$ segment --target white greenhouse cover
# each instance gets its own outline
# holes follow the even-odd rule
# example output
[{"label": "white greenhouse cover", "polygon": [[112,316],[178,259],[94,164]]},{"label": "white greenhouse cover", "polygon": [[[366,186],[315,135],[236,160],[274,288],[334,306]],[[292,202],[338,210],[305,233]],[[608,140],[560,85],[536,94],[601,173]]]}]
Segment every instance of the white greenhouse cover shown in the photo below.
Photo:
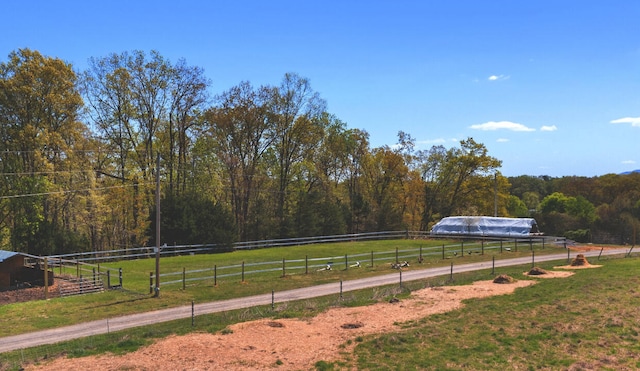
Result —
[{"label": "white greenhouse cover", "polygon": [[481,236],[504,237],[527,237],[536,235],[540,235],[535,219],[531,218],[514,218],[498,217],[476,216],[454,216],[450,217],[446,217],[433,226],[431,233],[433,235],[464,235]]}]

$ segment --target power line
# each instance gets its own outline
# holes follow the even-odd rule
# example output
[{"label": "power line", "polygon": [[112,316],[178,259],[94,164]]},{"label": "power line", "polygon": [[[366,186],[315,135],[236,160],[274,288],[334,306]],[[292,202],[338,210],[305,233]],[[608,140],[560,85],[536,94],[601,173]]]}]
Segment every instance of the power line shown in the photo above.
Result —
[{"label": "power line", "polygon": [[0,176],[19,176],[40,175],[53,175],[63,173],[73,174],[74,173],[87,173],[96,172],[96,170],[55,170],[53,171],[49,171],[27,172],[16,172],[0,173]]},{"label": "power line", "polygon": [[67,190],[48,192],[36,193],[15,195],[5,196],[0,196],[0,199],[11,199],[27,197],[43,196],[50,195],[70,193],[83,192],[102,190],[120,188],[130,187],[143,186],[154,184],[156,184],[152,182],[147,182],[149,183],[144,183],[124,185],[94,188],[83,189],[73,190]]}]

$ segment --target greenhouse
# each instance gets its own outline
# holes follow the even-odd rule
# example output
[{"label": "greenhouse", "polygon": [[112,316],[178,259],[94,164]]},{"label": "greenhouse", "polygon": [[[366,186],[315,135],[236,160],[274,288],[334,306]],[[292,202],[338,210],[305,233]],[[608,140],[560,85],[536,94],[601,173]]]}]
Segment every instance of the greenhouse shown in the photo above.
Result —
[{"label": "greenhouse", "polygon": [[479,236],[496,237],[529,237],[542,235],[538,229],[535,219],[531,218],[516,218],[498,217],[476,216],[453,216],[444,218],[434,225],[431,231],[431,235]]}]

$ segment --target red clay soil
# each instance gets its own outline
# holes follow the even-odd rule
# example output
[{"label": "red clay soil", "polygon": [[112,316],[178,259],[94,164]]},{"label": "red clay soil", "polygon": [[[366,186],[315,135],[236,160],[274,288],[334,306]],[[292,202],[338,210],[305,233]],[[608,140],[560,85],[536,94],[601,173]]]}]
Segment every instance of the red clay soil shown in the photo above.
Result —
[{"label": "red clay soil", "polygon": [[413,292],[411,298],[398,301],[379,303],[371,306],[347,308],[332,308],[310,319],[267,319],[241,323],[230,326],[221,334],[195,333],[183,336],[170,336],[132,353],[119,356],[111,354],[78,358],[61,358],[46,361],[40,365],[26,365],[26,370],[180,370],[261,370],[268,369],[291,370],[304,370],[313,369],[316,362],[321,361],[331,362],[340,360],[349,355],[355,346],[355,337],[402,330],[399,324],[460,308],[464,299],[475,298],[512,293],[517,288],[536,284],[531,280],[523,280],[508,284],[495,284],[490,280],[463,286],[441,287],[428,288]]}]

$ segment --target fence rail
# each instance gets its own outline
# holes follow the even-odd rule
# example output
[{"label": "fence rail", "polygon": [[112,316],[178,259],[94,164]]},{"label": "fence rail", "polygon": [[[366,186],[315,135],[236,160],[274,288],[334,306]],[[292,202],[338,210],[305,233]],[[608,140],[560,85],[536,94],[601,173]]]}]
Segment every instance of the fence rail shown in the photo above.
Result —
[{"label": "fence rail", "polygon": [[[184,268],[180,271],[168,272],[160,274],[162,285],[167,286],[181,284],[185,290],[187,282],[204,281],[210,281],[217,286],[218,279],[236,277],[243,283],[247,276],[272,272],[280,272],[279,277],[294,274],[306,274],[317,271],[344,270],[366,267],[382,264],[388,264],[392,267],[398,267],[404,262],[421,262],[426,258],[447,259],[488,252],[517,252],[519,248],[534,251],[534,247],[544,249],[549,243],[543,238],[533,238],[519,239],[476,239],[472,242],[462,240],[457,243],[446,245],[422,247],[410,249],[399,249],[375,252],[311,258],[307,257],[287,260],[247,263],[243,262],[226,266],[220,266],[214,265],[213,267],[188,271]],[[153,293],[155,276],[153,272],[149,274],[149,292]]]},{"label": "fence rail", "polygon": [[[434,236],[425,231],[385,231],[376,232],[338,235],[294,238],[239,242],[226,246],[214,244],[174,245],[163,245],[160,249],[160,256],[175,256],[179,255],[227,252],[237,250],[244,250],[277,247],[297,246],[310,244],[391,239],[411,239],[440,238],[465,240],[488,241],[504,240],[503,238],[474,236]],[[59,258],[76,261],[93,263],[120,260],[147,258],[153,258],[155,254],[155,247],[135,247],[135,248],[53,255],[49,258]],[[536,236],[530,237],[509,238],[515,240],[523,242],[534,241],[547,241],[553,237]]]}]

